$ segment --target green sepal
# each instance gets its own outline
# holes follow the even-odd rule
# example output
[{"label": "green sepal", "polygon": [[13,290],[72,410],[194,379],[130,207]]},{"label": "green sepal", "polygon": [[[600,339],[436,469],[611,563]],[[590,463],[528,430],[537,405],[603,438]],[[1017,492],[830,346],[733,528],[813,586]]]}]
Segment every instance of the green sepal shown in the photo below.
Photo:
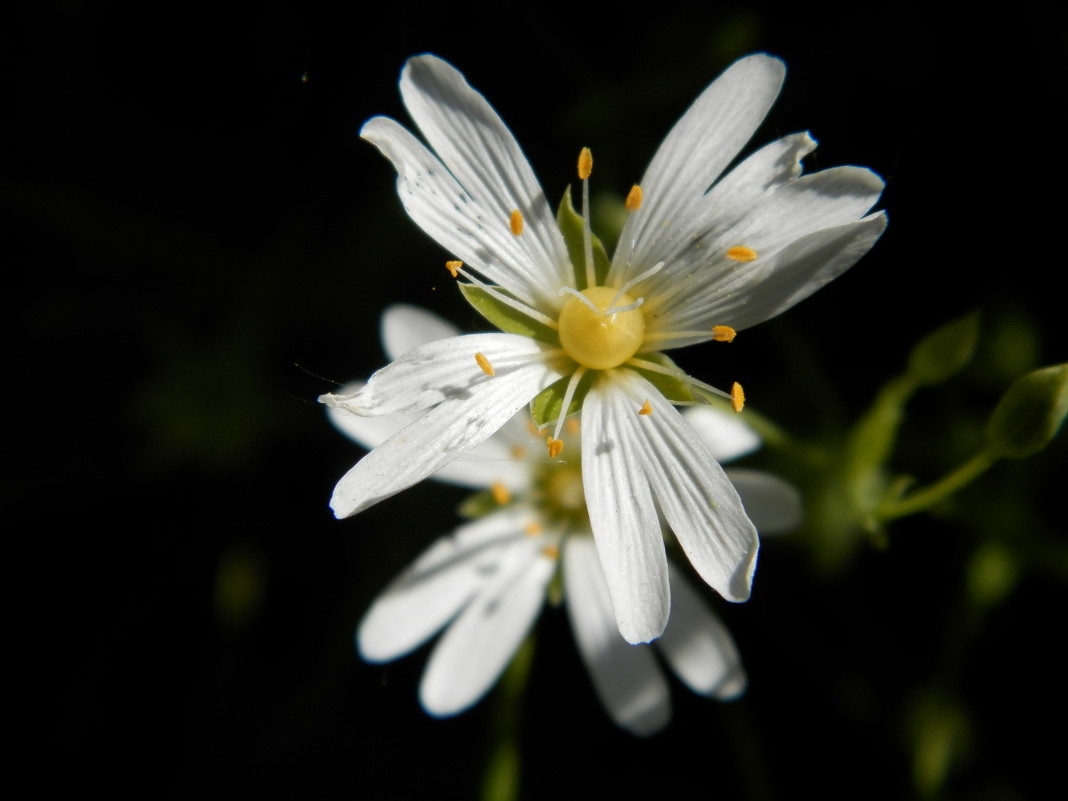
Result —
[{"label": "green sepal", "polygon": [[1017,458],[1026,457],[1044,448],[1056,435],[1068,412],[1068,363],[1032,371],[1013,383],[999,401],[987,423],[986,434],[991,451],[998,456]]},{"label": "green sepal", "polygon": [[[691,404],[697,401],[693,386],[682,379],[627,364],[630,369],[635,370],[651,383],[670,401],[675,404]],[[685,372],[674,363],[672,359],[662,352],[636,354],[636,358],[655,363],[676,372],[680,376],[686,376]]]},{"label": "green sepal", "polygon": [[974,311],[942,326],[919,341],[913,349],[909,357],[908,372],[913,379],[922,384],[935,384],[946,380],[964,368],[972,360],[979,337],[979,311]]},{"label": "green sepal", "polygon": [[466,519],[478,519],[501,508],[490,490],[485,490],[470,495],[461,502],[457,509],[459,516]]},{"label": "green sepal", "polygon": [[559,346],[559,337],[555,331],[502,301],[482,288],[473,284],[459,283],[460,290],[469,304],[487,320],[502,331],[529,337]]},{"label": "green sepal", "polygon": [[[531,402],[531,413],[534,424],[540,429],[545,427],[555,422],[560,418],[564,399],[571,376],[569,375],[560,379],[539,393]],[[574,394],[566,412],[565,417],[575,413],[581,409],[582,403],[592,384],[593,375],[598,371],[588,370],[579,381]]]},{"label": "green sepal", "polygon": [[[558,225],[563,235],[573,270],[577,290],[587,289],[585,263],[585,254],[583,238],[583,218],[572,206],[570,186],[564,194],[558,209],[557,216]],[[605,249],[599,238],[591,233],[596,285],[604,285],[610,265]]]}]

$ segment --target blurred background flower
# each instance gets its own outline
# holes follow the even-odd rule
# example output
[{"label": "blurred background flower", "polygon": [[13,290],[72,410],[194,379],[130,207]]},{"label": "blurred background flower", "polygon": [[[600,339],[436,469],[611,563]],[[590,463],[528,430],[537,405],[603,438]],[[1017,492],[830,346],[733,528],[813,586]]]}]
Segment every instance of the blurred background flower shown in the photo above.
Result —
[{"label": "blurred background flower", "polygon": [[808,128],[822,144],[811,167],[864,163],[888,180],[883,202],[894,223],[863,263],[784,316],[684,367],[715,384],[742,382],[752,411],[840,460],[819,466],[769,443],[752,462],[785,474],[806,491],[807,526],[764,545],[750,603],[721,609],[745,659],[750,688],[735,704],[677,703],[672,727],[644,742],[618,732],[599,710],[558,609],[541,616],[520,731],[525,797],[548,796],[573,759],[573,795],[707,791],[710,771],[723,798],[782,798],[809,784],[828,797],[1037,798],[1058,775],[1060,747],[1039,725],[1065,713],[1065,660],[1050,635],[1066,608],[1065,436],[1030,458],[1000,461],[974,483],[924,513],[858,529],[837,482],[845,433],[906,363],[916,341],[950,320],[981,310],[975,355],[951,380],[919,387],[905,406],[888,478],[910,475],[927,486],[973,455],[992,408],[1011,383],[1034,368],[1065,361],[1062,298],[1051,285],[1060,210],[1043,199],[1056,175],[1050,100],[1064,83],[1064,12],[1045,3],[941,26],[928,14],[895,7],[842,16],[749,3],[627,21],[610,37],[567,18],[496,15],[473,40],[472,16],[452,8],[407,14],[402,24],[380,25],[354,6],[340,11],[282,1],[251,9],[46,1],[14,14],[13,120],[3,180],[10,383],[30,387],[31,403],[6,392],[12,440],[4,499],[16,545],[12,560],[36,580],[17,583],[44,739],[25,739],[48,762],[37,787],[106,786],[113,795],[277,798],[420,794],[427,785],[467,798],[477,793],[499,706],[493,699],[447,722],[426,718],[414,697],[421,659],[368,666],[352,653],[351,630],[382,586],[428,546],[427,531],[450,525],[462,492],[428,482],[344,525],[331,517],[328,491],[353,458],[313,399],[381,365],[376,322],[385,305],[403,301],[430,307],[466,331],[483,326],[452,286],[436,244],[416,233],[394,197],[392,170],[355,134],[372,113],[403,114],[394,82],[405,57],[429,49],[456,63],[510,123],[548,193],[563,193],[579,146],[595,148],[601,215],[636,181],[665,131],[702,87],[740,54],[766,49],[787,61],[786,89],[754,142]]}]

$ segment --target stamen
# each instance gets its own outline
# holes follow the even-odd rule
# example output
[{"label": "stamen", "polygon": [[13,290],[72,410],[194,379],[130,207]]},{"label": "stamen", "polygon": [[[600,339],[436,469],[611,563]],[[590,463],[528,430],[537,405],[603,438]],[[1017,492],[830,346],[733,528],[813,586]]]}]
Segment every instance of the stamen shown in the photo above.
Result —
[{"label": "stamen", "polygon": [[678,369],[673,369],[657,363],[633,357],[626,362],[629,366],[665,375],[684,382],[696,388],[715,395],[730,399],[731,394],[698,380]]},{"label": "stamen", "polygon": [[757,252],[750,248],[742,246],[735,246],[728,249],[725,255],[729,259],[740,262],[750,262],[756,260],[758,256]]},{"label": "stamen", "polygon": [[592,232],[590,226],[589,197],[589,185],[588,178],[592,170],[592,154],[588,147],[582,149],[579,159],[579,175],[582,180],[582,208],[583,230],[583,241],[586,284],[587,288],[595,286],[596,282],[596,273],[593,259],[592,242]]},{"label": "stamen", "polygon": [[541,312],[528,306],[520,301],[503,293],[497,288],[486,283],[462,268],[457,268],[458,274],[477,286],[495,299],[508,306],[554,330],[558,328],[557,320]]},{"label": "stamen", "polygon": [[569,294],[581,300],[590,310],[599,315],[603,314],[607,314],[607,312],[599,308],[593,301],[580,291],[570,286],[562,286],[558,292],[559,295]]},{"label": "stamen", "polygon": [[664,268],[665,262],[661,261],[656,264],[636,277],[625,283],[618,291],[609,307],[613,306],[616,300],[623,294],[628,294],[630,289],[647,278],[657,273]]},{"label": "stamen", "polygon": [[499,505],[504,505],[508,503],[511,497],[509,491],[505,485],[498,481],[494,481],[491,486],[491,492],[495,502]]},{"label": "stamen", "polygon": [[646,399],[638,412],[639,415],[646,416],[652,414],[652,408],[648,399]]},{"label": "stamen", "polygon": [[730,398],[732,408],[735,413],[740,413],[744,407],[745,401],[745,396],[743,388],[738,382],[734,382],[731,389]]},{"label": "stamen", "polygon": [[543,548],[541,552],[546,557],[554,560],[559,557],[559,548],[554,545],[548,545]]},{"label": "stamen", "polygon": [[643,200],[643,192],[638,184],[633,185],[626,198],[625,203],[625,208],[631,212],[637,211],[641,207]]},{"label": "stamen", "polygon": [[553,459],[559,455],[563,449],[564,445],[563,441],[559,439],[554,439],[550,434],[546,439],[549,457]]},{"label": "stamen", "polygon": [[591,150],[587,147],[583,147],[578,158],[578,176],[582,181],[588,179],[592,171],[593,162]]},{"label": "stamen", "polygon": [[736,330],[728,326],[717,325],[712,327],[712,337],[714,341],[725,342],[732,342],[736,336]]},{"label": "stamen", "polygon": [[523,532],[529,536],[535,536],[541,533],[542,527],[538,523],[534,522],[530,522],[524,526]]},{"label": "stamen", "polygon": [[[558,418],[556,428],[552,437],[558,442],[567,415],[567,411],[573,398],[579,382],[584,375],[588,368],[584,366],[579,366],[571,376],[563,398],[560,417]],[[549,444],[551,457],[553,445]]]},{"label": "stamen", "polygon": [[509,224],[511,232],[516,236],[520,236],[523,232],[524,224],[523,214],[518,210],[513,210],[510,217]]},{"label": "stamen", "polygon": [[480,352],[475,354],[475,359],[479,366],[485,374],[491,377],[495,375],[495,371],[487,358]]},{"label": "stamen", "polygon": [[457,278],[463,265],[462,261],[456,260],[446,261],[446,267],[453,278]]}]

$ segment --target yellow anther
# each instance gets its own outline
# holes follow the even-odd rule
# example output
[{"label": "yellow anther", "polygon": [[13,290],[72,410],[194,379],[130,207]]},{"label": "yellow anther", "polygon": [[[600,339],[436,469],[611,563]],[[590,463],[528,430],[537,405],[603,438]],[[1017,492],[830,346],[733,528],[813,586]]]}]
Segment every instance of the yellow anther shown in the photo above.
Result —
[{"label": "yellow anther", "polygon": [[520,445],[515,445],[510,450],[510,454],[513,459],[522,460],[526,458],[527,454],[527,449]]},{"label": "yellow anther", "polygon": [[524,226],[524,221],[522,213],[518,210],[513,210],[510,217],[509,224],[511,232],[516,236],[520,236],[522,234]]},{"label": "yellow anther", "polygon": [[651,414],[653,410],[648,399],[646,399],[641,407],[638,412],[639,416],[640,415],[646,416]]},{"label": "yellow anther", "polygon": [[717,325],[712,327],[712,337],[714,341],[723,342],[732,342],[736,336],[736,330],[728,326]]},{"label": "yellow anther", "polygon": [[578,158],[578,175],[581,180],[585,180],[591,175],[593,163],[592,153],[588,147],[583,147]]},{"label": "yellow anther", "polygon": [[636,211],[641,207],[643,200],[643,192],[638,184],[633,185],[626,198],[625,203],[625,208],[631,212]]},{"label": "yellow anther", "polygon": [[577,416],[566,418],[564,426],[567,433],[573,436],[577,436],[580,431],[580,424]]},{"label": "yellow anther", "polygon": [[750,248],[742,246],[735,246],[728,249],[726,253],[726,258],[740,262],[750,262],[756,260],[758,256],[757,252]]},{"label": "yellow anther", "polygon": [[532,522],[525,525],[523,529],[524,533],[530,536],[535,536],[541,534],[542,528],[537,522]]},{"label": "yellow anther", "polygon": [[559,439],[554,439],[550,434],[546,439],[548,450],[549,458],[555,458],[562,452],[564,445],[563,441]]},{"label": "yellow anther", "polygon": [[735,413],[740,413],[744,407],[745,401],[745,394],[743,388],[738,382],[734,382],[731,389],[730,398],[732,408]]},{"label": "yellow anther", "polygon": [[475,360],[484,373],[489,376],[495,376],[495,371],[489,360],[481,353],[479,352],[475,354]]},{"label": "yellow anther", "polygon": [[462,261],[456,260],[446,261],[446,267],[450,273],[453,278],[457,278],[459,270],[463,265]]},{"label": "yellow anther", "polygon": [[492,484],[490,489],[494,500],[498,505],[504,505],[508,503],[511,497],[510,493],[506,486],[498,481],[492,482]]},{"label": "yellow anther", "polygon": [[559,557],[559,550],[557,546],[553,545],[548,545],[543,548],[541,552],[546,557],[554,560]]}]

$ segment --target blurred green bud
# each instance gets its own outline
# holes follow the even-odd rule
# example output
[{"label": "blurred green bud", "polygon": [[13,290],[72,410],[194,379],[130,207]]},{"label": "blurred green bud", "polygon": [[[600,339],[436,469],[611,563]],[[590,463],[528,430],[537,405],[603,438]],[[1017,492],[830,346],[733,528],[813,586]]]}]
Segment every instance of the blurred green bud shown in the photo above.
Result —
[{"label": "blurred green bud", "polygon": [[919,341],[912,351],[909,358],[908,371],[912,378],[922,384],[935,384],[946,380],[964,368],[973,357],[979,337],[979,311],[974,311],[942,326]]},{"label": "blurred green bud", "polygon": [[993,606],[1002,601],[1011,591],[1016,582],[1019,570],[1016,560],[1010,551],[1000,543],[988,542],[979,548],[970,559],[967,569],[967,583],[969,594],[974,603],[982,607]]},{"label": "blurred green bud", "polygon": [[987,423],[986,434],[990,448],[999,457],[1021,458],[1031,455],[1042,449],[1054,438],[1068,411],[1068,363],[1032,371],[1012,384],[1000,400]]}]

